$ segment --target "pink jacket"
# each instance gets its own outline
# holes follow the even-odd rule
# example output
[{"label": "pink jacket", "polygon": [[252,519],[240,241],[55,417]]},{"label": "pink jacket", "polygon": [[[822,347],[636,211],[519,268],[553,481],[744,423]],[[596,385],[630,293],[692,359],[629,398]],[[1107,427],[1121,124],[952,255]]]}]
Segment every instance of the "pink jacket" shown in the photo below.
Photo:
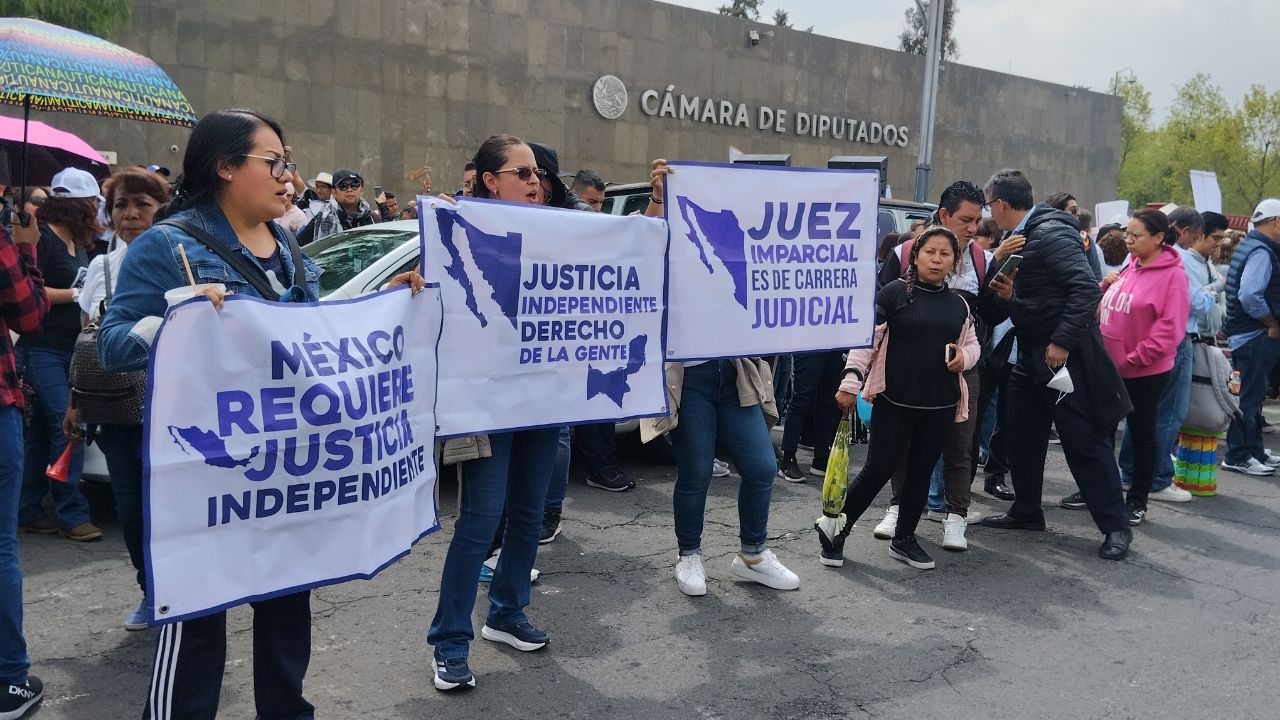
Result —
[{"label": "pink jacket", "polygon": [[1132,257],[1115,282],[1105,290],[1099,308],[1099,326],[1106,350],[1123,378],[1135,378],[1169,371],[1173,368],[1177,347],[1185,336],[1189,305],[1187,277],[1177,249],[1165,245],[1156,258],[1139,268]]},{"label": "pink jacket", "polygon": [[[887,324],[881,324],[876,327],[873,348],[849,350],[845,369],[855,369],[866,378],[865,383],[852,373],[846,373],[838,390],[856,395],[861,390],[863,398],[870,402],[886,387],[884,358],[887,354],[888,341]],[[972,369],[979,361],[981,349],[973,325],[973,320],[970,316],[965,322],[957,342],[965,361],[965,371]],[[957,406],[955,422],[960,423],[967,419],[968,393],[967,384],[962,374],[959,379],[960,398]]]}]

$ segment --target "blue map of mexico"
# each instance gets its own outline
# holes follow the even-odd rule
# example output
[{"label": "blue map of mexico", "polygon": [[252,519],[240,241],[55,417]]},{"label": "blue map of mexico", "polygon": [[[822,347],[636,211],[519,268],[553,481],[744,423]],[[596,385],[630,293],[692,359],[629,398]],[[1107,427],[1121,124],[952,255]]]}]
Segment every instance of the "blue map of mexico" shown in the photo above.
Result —
[{"label": "blue map of mexico", "polygon": [[[445,301],[446,327],[441,349],[449,349],[453,337],[466,344],[479,343],[485,351],[469,363],[474,388],[508,380],[475,378],[485,367],[509,379],[522,378],[513,385],[528,398],[521,412],[544,418],[540,425],[557,422],[550,417],[578,417],[561,423],[617,419],[635,414],[634,392],[644,388],[649,406],[661,392],[662,231],[650,218],[625,218],[533,208],[519,208],[481,201],[464,201],[456,207],[437,207],[423,219],[427,279],[440,281]],[[564,407],[548,406],[548,396],[534,397],[535,387],[556,388],[555,398],[566,400]],[[638,220],[644,233],[617,233],[618,223],[634,226]],[[442,378],[442,405],[450,394],[449,383]],[[452,364],[442,359],[442,375]]]},{"label": "blue map of mexico", "polygon": [[870,182],[875,174],[673,162],[676,172],[667,177],[667,212],[671,222],[670,299],[672,308],[701,307],[700,315],[672,312],[668,337],[668,359],[687,360],[864,346],[870,342],[873,313],[875,220],[878,188]]}]

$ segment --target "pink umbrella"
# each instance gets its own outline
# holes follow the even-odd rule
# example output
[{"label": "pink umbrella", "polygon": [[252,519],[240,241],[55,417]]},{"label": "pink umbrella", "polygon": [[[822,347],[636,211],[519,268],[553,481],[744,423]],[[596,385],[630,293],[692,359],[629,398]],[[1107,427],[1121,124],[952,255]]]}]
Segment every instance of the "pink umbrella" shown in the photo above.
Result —
[{"label": "pink umbrella", "polygon": [[[100,179],[108,174],[110,169],[106,160],[86,142],[74,134],[59,130],[37,121],[30,121],[26,128],[27,138],[30,148],[28,162],[28,183],[36,185],[47,185],[54,174],[66,167],[75,167],[89,171]],[[0,117],[0,142],[9,157],[9,167],[15,169],[20,166],[20,156],[24,130],[24,121],[18,118]]]}]

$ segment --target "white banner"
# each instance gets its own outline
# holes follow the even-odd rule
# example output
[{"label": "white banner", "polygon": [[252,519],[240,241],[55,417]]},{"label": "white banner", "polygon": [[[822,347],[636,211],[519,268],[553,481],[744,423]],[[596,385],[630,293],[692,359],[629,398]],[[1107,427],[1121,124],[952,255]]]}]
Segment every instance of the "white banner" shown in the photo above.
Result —
[{"label": "white banner", "polygon": [[1215,171],[1208,171],[1190,170],[1189,172],[1195,209],[1200,212],[1210,211],[1220,213],[1222,212],[1222,197]]},{"label": "white banner", "polygon": [[424,277],[440,285],[445,313],[439,357],[438,432],[442,437],[658,415],[667,412],[662,363],[666,233],[664,221],[484,200],[461,199],[456,206],[436,199],[420,197]]},{"label": "white banner", "polygon": [[204,299],[186,301],[170,311],[153,345],[147,401],[144,490],[148,585],[154,597],[156,623],[185,619],[246,602],[374,574],[404,554],[421,537],[439,528],[435,499],[434,440],[434,390],[441,311],[439,290],[429,287],[414,298],[403,288],[354,300],[314,305],[272,303],[231,295],[220,312]]},{"label": "white banner", "polygon": [[874,327],[875,258],[879,179],[876,171],[840,170],[671,162],[675,172],[665,178],[665,211],[670,224],[667,360],[694,360],[870,346]]}]

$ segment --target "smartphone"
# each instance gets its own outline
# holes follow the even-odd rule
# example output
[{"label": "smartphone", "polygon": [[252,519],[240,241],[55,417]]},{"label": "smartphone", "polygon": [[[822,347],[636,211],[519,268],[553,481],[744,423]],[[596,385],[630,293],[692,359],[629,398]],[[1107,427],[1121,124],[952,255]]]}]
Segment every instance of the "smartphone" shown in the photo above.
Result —
[{"label": "smartphone", "polygon": [[1018,268],[1023,259],[1023,256],[1015,254],[1007,258],[1000,268],[998,272],[1006,277],[1012,277],[1012,273]]},{"label": "smartphone", "polygon": [[375,199],[382,195],[383,191],[383,187],[380,185],[376,185],[373,189]]},{"label": "smartphone", "polygon": [[954,359],[956,355],[956,347],[952,344],[947,344],[944,351],[945,363],[949,365]]}]

